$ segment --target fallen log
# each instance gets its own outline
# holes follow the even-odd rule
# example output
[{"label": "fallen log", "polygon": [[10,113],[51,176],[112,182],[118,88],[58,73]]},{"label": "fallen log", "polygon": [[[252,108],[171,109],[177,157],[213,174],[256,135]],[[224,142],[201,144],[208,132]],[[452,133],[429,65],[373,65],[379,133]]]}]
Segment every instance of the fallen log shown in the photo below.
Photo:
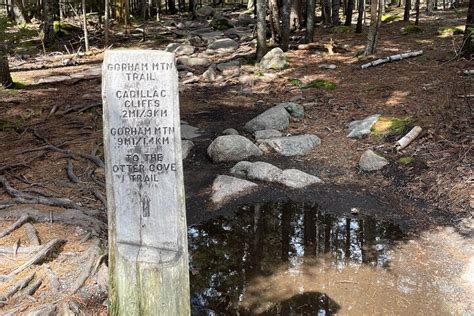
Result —
[{"label": "fallen log", "polygon": [[[17,221],[7,228],[2,232],[0,232],[0,238],[2,238],[10,234],[18,228],[22,226],[22,225],[26,223],[31,219],[29,215],[27,214],[23,215],[17,220]],[[0,180],[1,182],[1,178]]]},{"label": "fallen log", "polygon": [[360,69],[365,69],[370,67],[374,67],[382,64],[394,61],[402,60],[403,59],[415,57],[419,56],[423,54],[423,53],[422,49],[418,51],[414,51],[400,54],[394,55],[379,59],[376,60],[362,65]]},{"label": "fallen log", "polygon": [[396,143],[396,150],[398,151],[403,149],[406,147],[414,140],[418,137],[422,130],[423,129],[419,126],[415,126],[412,130],[399,140]]}]

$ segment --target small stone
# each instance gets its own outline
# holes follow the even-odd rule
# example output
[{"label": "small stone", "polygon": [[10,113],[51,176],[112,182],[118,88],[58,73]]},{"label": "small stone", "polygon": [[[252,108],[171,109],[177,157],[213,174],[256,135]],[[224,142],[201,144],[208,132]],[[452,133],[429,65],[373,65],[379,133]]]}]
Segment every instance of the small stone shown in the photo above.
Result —
[{"label": "small stone", "polygon": [[272,129],[267,129],[269,130],[264,130],[256,131],[254,134],[256,140],[272,138],[277,137],[281,137],[282,135],[282,133],[280,131]]},{"label": "small stone", "polygon": [[364,152],[361,157],[359,162],[359,166],[362,171],[368,171],[368,172],[382,169],[385,166],[389,164],[388,160],[387,160],[383,157],[377,154],[373,151],[369,149]]},{"label": "small stone", "polygon": [[210,6],[204,5],[197,9],[196,10],[196,14],[197,18],[202,19],[206,19],[214,15],[215,13],[215,9]]},{"label": "small stone", "polygon": [[240,75],[238,81],[243,85],[253,86],[255,82],[254,78],[252,76],[248,75]]},{"label": "small stone", "polygon": [[188,140],[202,136],[203,133],[202,132],[199,128],[186,124],[181,124],[181,138],[184,139]]},{"label": "small stone", "polygon": [[285,102],[277,105],[277,106],[281,106],[285,108],[289,113],[292,116],[296,118],[303,118],[304,116],[304,107],[296,103],[292,102]]},{"label": "small stone", "polygon": [[215,204],[219,206],[235,198],[240,197],[249,193],[253,191],[259,187],[255,183],[245,180],[234,177],[223,175],[219,175],[214,181],[212,185],[212,192],[211,201]]},{"label": "small stone", "polygon": [[324,69],[333,70],[337,68],[337,66],[333,64],[322,64],[317,67]]},{"label": "small stone", "polygon": [[252,156],[260,156],[264,153],[253,143],[248,139],[242,136],[238,135],[224,135],[216,138],[210,145],[207,150],[208,154],[214,162],[238,161],[243,160]]},{"label": "small stone", "polygon": [[210,82],[214,82],[216,79],[216,70],[215,72],[216,67],[215,65],[211,65],[203,74],[202,77],[204,80],[205,81]]},{"label": "small stone", "polygon": [[179,46],[174,50],[175,56],[191,55],[192,54],[195,52],[195,47],[191,45],[184,44]]},{"label": "small stone", "polygon": [[376,114],[371,116],[364,118],[366,119],[353,121],[352,122],[348,124],[348,130],[349,134],[346,136],[349,138],[362,138],[365,136],[370,134],[372,126],[375,124],[380,116],[380,114]]},{"label": "small stone", "polygon": [[211,64],[211,60],[209,58],[203,57],[193,57],[185,56],[181,56],[176,59],[177,63],[188,67],[199,66],[208,66]]},{"label": "small stone", "polygon": [[297,169],[287,169],[283,171],[280,179],[280,183],[291,188],[303,188],[310,185],[317,183],[322,183],[322,180],[315,176],[306,173]]},{"label": "small stone", "polygon": [[233,23],[230,20],[223,16],[219,14],[215,14],[212,20],[209,25],[210,26],[214,29],[217,30],[226,30],[234,27]]},{"label": "small stone", "polygon": [[304,134],[306,135],[301,135],[286,137],[279,137],[266,139],[262,139],[258,140],[259,143],[266,145],[270,147],[275,151],[280,154],[284,156],[290,156],[303,155],[309,152],[316,146],[321,145],[321,140],[317,136],[310,134]]},{"label": "small stone", "polygon": [[224,71],[224,70],[240,66],[240,62],[237,60],[233,60],[231,61],[217,64],[216,69],[222,72]]},{"label": "small stone", "polygon": [[175,52],[175,50],[182,44],[178,43],[171,43],[166,46],[165,51],[170,52]]},{"label": "small stone", "polygon": [[284,107],[279,106],[275,106],[267,110],[245,124],[244,129],[249,132],[254,132],[260,130],[272,129],[279,130],[283,130],[287,128],[289,124],[289,119],[290,115]]},{"label": "small stone", "polygon": [[233,52],[238,48],[239,44],[234,40],[227,38],[223,38],[225,39],[219,39],[215,41],[208,46],[208,48],[217,52],[218,53],[229,53]]},{"label": "small stone", "polygon": [[270,182],[278,182],[282,173],[281,169],[269,163],[263,162],[257,162],[239,161],[230,171],[230,173],[235,176],[244,177],[251,180],[256,180]]},{"label": "small stone", "polygon": [[280,70],[287,68],[289,65],[287,61],[287,58],[285,54],[281,48],[277,47],[278,48],[275,48],[270,51],[261,59],[260,64],[263,69],[267,69]]},{"label": "small stone", "polygon": [[300,101],[304,99],[304,96],[300,94],[295,96],[294,96],[291,98],[290,98],[289,102],[296,102]]},{"label": "small stone", "polygon": [[249,15],[249,14],[243,13],[239,15],[237,20],[236,25],[241,26],[247,26],[254,23],[255,22],[253,18]]},{"label": "small stone", "polygon": [[239,132],[236,130],[232,128],[227,128],[229,129],[225,129],[222,133],[224,135],[239,135]]},{"label": "small stone", "polygon": [[186,159],[191,151],[191,150],[194,146],[194,144],[192,141],[188,140],[182,140],[182,158],[183,160]]}]

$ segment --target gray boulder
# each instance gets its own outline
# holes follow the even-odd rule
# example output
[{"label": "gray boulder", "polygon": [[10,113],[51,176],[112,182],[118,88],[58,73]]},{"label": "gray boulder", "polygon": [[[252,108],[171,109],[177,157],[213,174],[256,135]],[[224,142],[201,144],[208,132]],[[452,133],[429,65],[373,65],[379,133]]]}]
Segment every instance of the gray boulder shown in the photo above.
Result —
[{"label": "gray boulder", "polygon": [[199,129],[199,128],[192,126],[191,125],[182,123],[181,126],[181,138],[187,140],[199,137],[203,134],[202,130]]},{"label": "gray boulder", "polygon": [[369,149],[364,152],[361,157],[359,161],[359,166],[362,171],[367,171],[367,172],[379,170],[383,168],[385,166],[389,164],[388,160],[381,156],[377,154],[373,151]]},{"label": "gray boulder", "polygon": [[256,140],[263,139],[265,139],[277,137],[281,137],[282,135],[283,134],[279,131],[274,129],[269,129],[267,130],[260,130],[255,132],[254,135]]},{"label": "gray boulder", "polygon": [[223,16],[219,14],[215,14],[212,20],[209,25],[211,27],[216,30],[226,30],[234,27],[233,23],[230,20]]},{"label": "gray boulder", "polygon": [[239,132],[236,130],[232,128],[227,128],[229,129],[225,129],[222,133],[224,135],[239,135]]},{"label": "gray boulder", "polygon": [[186,159],[191,151],[191,150],[194,146],[194,144],[192,141],[188,140],[182,140],[182,158],[183,160]]},{"label": "gray boulder", "polygon": [[322,183],[322,180],[317,177],[296,169],[287,169],[282,172],[280,179],[280,183],[288,187],[293,188],[303,188],[310,185],[317,183]]},{"label": "gray boulder", "polygon": [[191,55],[192,54],[195,52],[195,47],[191,45],[185,44],[179,46],[174,50],[175,56]]},{"label": "gray boulder", "polygon": [[229,176],[223,175],[219,175],[214,181],[212,185],[212,190],[211,201],[218,206],[231,200],[236,198],[247,194],[257,189],[258,185],[249,181]]},{"label": "gray boulder", "polygon": [[249,132],[254,132],[260,130],[274,129],[277,130],[283,130],[287,128],[289,124],[289,120],[290,116],[286,109],[280,106],[276,106],[267,110],[245,124],[244,129]]},{"label": "gray boulder", "polygon": [[226,70],[226,69],[230,69],[235,67],[239,67],[240,66],[240,62],[237,60],[233,60],[226,62],[217,64],[216,68],[220,71],[222,72]]},{"label": "gray boulder", "polygon": [[284,156],[288,156],[303,155],[309,152],[316,146],[321,144],[321,140],[317,136],[310,134],[304,134],[306,135],[301,135],[286,137],[279,137],[259,140],[258,143],[265,146],[271,148],[278,153]]},{"label": "gray boulder", "polygon": [[282,173],[281,169],[271,164],[264,162],[257,162],[239,161],[230,171],[230,173],[235,176],[242,177],[252,180],[257,180],[269,182],[279,182],[280,177]]},{"label": "gray boulder", "polygon": [[264,69],[268,69],[279,70],[287,68],[289,66],[286,55],[285,54],[281,48],[278,47],[273,49],[266,54],[264,56],[261,60],[260,62],[260,66]]},{"label": "gray boulder", "polygon": [[366,119],[353,121],[352,122],[348,124],[348,132],[349,132],[347,136],[349,138],[362,138],[365,136],[370,134],[372,126],[374,125],[380,116],[380,114],[376,114],[371,116],[364,118]]},{"label": "gray boulder", "polygon": [[236,25],[241,26],[247,26],[255,23],[255,21],[249,14],[243,13],[239,15],[237,20]]},{"label": "gray boulder", "polygon": [[218,39],[209,45],[208,46],[209,49],[214,51],[218,53],[229,53],[233,52],[238,48],[239,44],[235,41],[231,39],[227,38],[223,38],[225,39]]},{"label": "gray boulder", "polygon": [[209,58],[203,57],[193,57],[185,56],[181,56],[177,58],[177,63],[188,67],[201,66],[208,66],[211,64],[211,60]]},{"label": "gray boulder", "polygon": [[175,51],[178,47],[182,45],[183,44],[177,43],[171,43],[167,45],[165,49],[166,52],[175,52]]},{"label": "gray boulder", "polygon": [[238,135],[224,135],[216,138],[210,145],[207,150],[208,154],[214,162],[237,161],[243,160],[252,156],[260,156],[264,153],[253,143],[248,139],[242,136]]},{"label": "gray boulder", "polygon": [[196,15],[198,19],[207,19],[215,14],[215,9],[210,6],[205,5],[203,6],[202,6],[196,10]]},{"label": "gray boulder", "polygon": [[277,106],[281,106],[285,108],[289,113],[292,116],[296,118],[303,118],[304,116],[304,108],[302,105],[292,102],[285,102],[277,105]]}]

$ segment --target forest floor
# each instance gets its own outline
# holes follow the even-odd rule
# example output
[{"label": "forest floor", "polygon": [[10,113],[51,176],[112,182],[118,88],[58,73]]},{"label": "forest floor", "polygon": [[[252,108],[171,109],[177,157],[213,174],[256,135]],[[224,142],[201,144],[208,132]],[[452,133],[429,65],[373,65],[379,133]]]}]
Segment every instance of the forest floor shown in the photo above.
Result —
[{"label": "forest floor", "polygon": [[[312,50],[292,50],[288,51],[289,69],[265,74],[250,64],[245,69],[254,79],[251,84],[232,79],[208,83],[180,84],[181,119],[202,130],[204,134],[194,140],[195,146],[184,163],[188,224],[195,225],[223,214],[230,214],[237,204],[276,201],[286,197],[300,202],[318,198],[327,204],[333,199],[333,209],[346,207],[343,197],[366,196],[377,205],[376,215],[393,220],[403,220],[412,239],[420,238],[433,249],[420,251],[414,260],[434,260],[450,271],[449,277],[467,274],[472,283],[474,252],[472,248],[473,226],[471,220],[474,206],[472,160],[473,154],[472,99],[459,97],[474,93],[474,76],[465,76],[462,71],[474,68],[472,62],[455,58],[455,50],[462,42],[462,35],[439,34],[442,27],[464,25],[466,10],[437,12],[421,19],[422,33],[402,35],[403,21],[396,21],[382,25],[377,54],[369,59],[356,57],[366,43],[366,29],[362,35],[351,32],[331,33],[329,28],[316,27],[315,41],[324,44],[334,41],[341,49],[333,54]],[[56,238],[66,241],[46,264],[29,266],[0,283],[1,294],[19,281],[35,272],[42,285],[31,295],[23,293],[0,301],[0,313],[10,311],[14,314],[37,308],[81,310],[88,314],[106,314],[106,267],[103,254],[107,240],[102,138],[101,82],[97,70],[104,54],[99,50],[78,60],[78,65],[62,66],[65,55],[32,58],[20,56],[29,52],[22,50],[11,61],[14,80],[26,86],[16,90],[0,90],[0,173],[4,188],[10,186],[19,191],[0,192],[1,232],[27,211],[32,215],[41,245]],[[227,174],[233,163],[213,164],[205,152],[211,141],[225,129],[234,128],[241,132],[245,123],[269,107],[293,98],[305,106],[305,118],[291,122],[287,134],[311,133],[320,137],[323,143],[307,155],[292,159],[270,154],[261,159],[282,168],[296,168],[321,178],[325,183],[304,191],[292,192],[278,186],[265,185],[262,191],[215,210],[209,201],[211,184],[218,174]],[[346,125],[350,122],[378,113],[386,117],[410,118],[407,128],[418,125],[423,128],[422,134],[400,154],[393,150],[394,143],[403,133],[381,138],[373,136],[358,140],[347,138]],[[33,245],[23,227],[0,239],[0,275],[6,275],[32,257],[19,252]],[[385,156],[391,163],[379,172],[361,173],[358,166],[360,155],[367,149],[373,149]],[[450,311],[474,313],[471,288],[461,284],[456,291],[444,293],[458,304]],[[362,70],[359,66],[365,61],[421,48],[422,56]],[[141,47],[163,49],[168,42],[176,41],[176,33],[169,33],[143,42],[138,38],[118,42],[113,46]],[[328,80],[336,84],[336,89],[301,89],[288,80],[298,79],[305,83],[317,79]],[[39,82],[51,77],[85,72],[91,75],[55,82]],[[437,257],[437,244],[445,251],[453,251],[457,254]],[[333,64],[338,67],[332,71],[320,68],[320,64]],[[72,167],[77,180],[66,173],[68,165]],[[19,241],[18,255],[10,252]],[[196,76],[205,71],[199,67],[195,71]],[[400,157],[411,157],[405,165]],[[55,279],[60,283],[54,289]]]}]

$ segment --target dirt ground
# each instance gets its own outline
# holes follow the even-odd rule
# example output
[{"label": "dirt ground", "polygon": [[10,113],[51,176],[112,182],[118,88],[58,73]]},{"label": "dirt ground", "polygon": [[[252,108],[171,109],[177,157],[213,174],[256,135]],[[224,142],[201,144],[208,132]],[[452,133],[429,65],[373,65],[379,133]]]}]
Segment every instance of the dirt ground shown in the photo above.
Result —
[{"label": "dirt ground", "polygon": [[[356,57],[366,43],[366,34],[343,33],[333,34],[323,27],[316,27],[315,40],[320,43],[335,42],[343,51],[332,54],[311,50],[292,50],[288,52],[290,67],[282,72],[263,74],[250,65],[244,67],[248,73],[255,76],[254,84],[241,84],[236,80],[180,85],[181,119],[204,131],[202,136],[194,140],[195,146],[184,164],[188,224],[195,224],[232,209],[232,204],[215,211],[209,201],[211,184],[218,174],[226,173],[233,163],[213,164],[207,156],[206,149],[210,142],[226,128],[236,128],[240,133],[245,122],[277,103],[296,98],[305,108],[305,118],[291,122],[288,134],[313,133],[321,138],[323,143],[306,156],[290,159],[268,154],[262,159],[283,168],[297,168],[321,178],[325,184],[300,192],[290,192],[281,187],[266,186],[260,194],[252,195],[239,202],[269,201],[284,196],[304,200],[341,191],[363,192],[391,206],[394,213],[386,215],[407,219],[414,234],[439,226],[451,227],[468,238],[472,238],[472,228],[469,223],[474,206],[473,179],[473,132],[472,99],[459,97],[474,93],[474,76],[464,76],[463,71],[474,67],[472,61],[455,58],[454,48],[460,45],[463,36],[439,36],[438,31],[441,26],[464,24],[465,11],[438,12],[421,18],[423,33],[402,35],[401,29],[405,24],[400,21],[382,25],[377,56],[363,59]],[[88,314],[106,314],[106,293],[102,287],[103,277],[99,273],[85,280],[84,285],[76,292],[71,291],[70,282],[83,274],[82,266],[97,270],[105,269],[103,251],[93,252],[98,243],[105,250],[106,240],[104,197],[104,169],[97,157],[103,159],[101,95],[100,78],[67,80],[62,82],[38,84],[38,79],[54,75],[69,74],[93,67],[101,62],[102,52],[80,59],[80,65],[47,69],[38,69],[15,59],[11,59],[14,80],[25,83],[26,88],[12,91],[0,90],[0,172],[13,188],[34,196],[69,199],[73,203],[61,208],[53,203],[23,204],[19,202],[8,204],[12,196],[4,190],[0,192],[1,231],[10,225],[28,208],[36,209],[38,223],[34,224],[43,245],[56,237],[67,241],[46,265],[31,266],[0,285],[0,293],[4,293],[9,287],[35,271],[43,281],[39,289],[32,295],[14,297],[1,304],[0,312],[12,311],[17,313],[49,303],[67,302],[69,310],[80,309]],[[353,120],[360,119],[376,113],[389,117],[413,117],[410,127],[419,124],[423,129],[422,135],[399,154],[392,147],[400,135],[381,140],[373,136],[360,140],[346,138],[346,125]],[[358,170],[358,161],[363,151],[370,148],[382,153],[391,163],[380,172],[363,173]],[[422,56],[363,70],[359,67],[364,61],[420,48],[424,52]],[[300,89],[289,82],[293,77],[305,82],[317,79],[330,80],[336,84],[336,90]],[[6,275],[28,259],[27,255],[2,253],[0,274]],[[30,243],[25,230],[21,228],[0,240],[0,247],[10,247],[19,241],[20,247],[28,247]],[[48,270],[52,270],[61,281],[60,291],[51,296],[51,279]],[[132,41],[128,46],[163,48],[165,43]],[[80,209],[65,221],[57,220],[64,209]],[[78,181],[74,183],[65,171],[71,165]],[[398,160],[403,156],[414,157],[413,163],[405,165]],[[318,66],[324,63],[336,64],[336,70],[325,70]],[[49,57],[54,63],[59,64],[61,57]],[[103,223],[91,224],[98,219]]]}]

